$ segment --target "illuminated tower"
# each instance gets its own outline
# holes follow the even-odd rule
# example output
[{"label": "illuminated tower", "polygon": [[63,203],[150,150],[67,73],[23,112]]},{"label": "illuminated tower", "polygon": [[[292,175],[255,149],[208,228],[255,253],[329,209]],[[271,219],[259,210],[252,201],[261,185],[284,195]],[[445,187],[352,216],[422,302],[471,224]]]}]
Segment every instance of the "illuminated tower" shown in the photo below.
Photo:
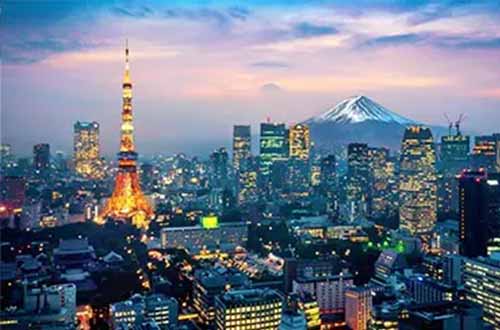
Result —
[{"label": "illuminated tower", "polygon": [[400,180],[399,184],[400,202],[400,227],[407,230],[412,234],[420,235],[429,233],[433,229],[437,216],[437,193],[436,156],[434,146],[433,137],[430,129],[422,126],[411,126],[406,129],[402,143],[400,163]]},{"label": "illuminated tower", "polygon": [[131,220],[133,225],[139,228],[147,228],[149,223],[150,218],[154,215],[152,208],[142,193],[137,172],[137,153],[135,152],[133,119],[132,108],[132,85],[130,77],[128,56],[129,52],[127,45],[126,50],[126,64],[123,85],[123,100],[120,150],[118,157],[119,168],[116,178],[114,191],[112,195],[100,216],[100,221],[104,221],[109,217],[118,220],[127,221]]}]

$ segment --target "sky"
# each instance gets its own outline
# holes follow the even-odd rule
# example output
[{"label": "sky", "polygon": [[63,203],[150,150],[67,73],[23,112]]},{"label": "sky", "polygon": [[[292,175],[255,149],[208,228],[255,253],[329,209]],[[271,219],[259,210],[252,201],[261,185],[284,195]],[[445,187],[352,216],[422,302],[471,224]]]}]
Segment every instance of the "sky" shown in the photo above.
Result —
[{"label": "sky", "polygon": [[321,113],[348,96],[363,94],[400,114],[425,123],[446,126],[445,112],[452,120],[465,112],[464,129],[485,134],[500,130],[500,1],[397,1],[393,0],[309,1],[280,0],[270,1],[163,1],[5,0],[0,4],[1,104],[1,141],[11,144],[16,155],[28,155],[36,143],[49,142],[53,151],[60,149],[71,155],[74,121],[98,121],[101,126],[101,144],[104,155],[112,155],[118,150],[125,39],[129,42],[137,150],[143,154],[183,152],[193,155],[206,152],[220,145],[230,145],[233,124],[251,124],[254,133],[258,133],[258,123],[269,119],[292,124]]}]

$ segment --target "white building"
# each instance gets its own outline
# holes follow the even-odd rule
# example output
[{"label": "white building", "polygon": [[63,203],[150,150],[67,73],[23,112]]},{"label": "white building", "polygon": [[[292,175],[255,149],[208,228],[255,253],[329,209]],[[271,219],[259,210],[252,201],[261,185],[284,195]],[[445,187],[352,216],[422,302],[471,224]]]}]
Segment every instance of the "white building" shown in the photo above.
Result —
[{"label": "white building", "polygon": [[322,313],[340,313],[344,312],[345,300],[345,290],[348,288],[353,286],[353,277],[346,269],[337,274],[328,274],[322,275],[305,273],[298,276],[297,278],[293,280],[292,288],[294,293],[309,293],[317,300],[319,307]]}]

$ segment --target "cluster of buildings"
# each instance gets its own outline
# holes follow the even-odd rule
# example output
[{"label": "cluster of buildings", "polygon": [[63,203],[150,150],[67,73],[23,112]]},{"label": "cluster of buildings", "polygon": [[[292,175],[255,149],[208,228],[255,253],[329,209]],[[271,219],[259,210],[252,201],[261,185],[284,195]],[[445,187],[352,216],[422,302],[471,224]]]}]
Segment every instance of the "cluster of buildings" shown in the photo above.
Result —
[{"label": "cluster of buildings", "polygon": [[[123,248],[133,262],[134,276],[144,285],[111,302],[80,304],[83,295],[96,294],[96,272],[123,270],[124,257],[114,251],[96,252],[87,238],[63,239],[48,252],[42,247],[56,242],[30,242],[29,247],[19,246],[13,238],[1,246],[15,256],[9,262],[2,260],[0,277],[2,288],[0,327],[7,329],[85,329],[93,324],[87,319],[98,319],[111,329],[282,329],[349,329],[354,330],[397,329],[500,329],[500,134],[476,137],[471,150],[469,137],[461,133],[458,125],[437,143],[430,128],[415,124],[406,127],[399,152],[355,142],[336,152],[315,150],[308,125],[265,122],[260,125],[258,155],[252,153],[252,131],[249,125],[234,125],[231,156],[224,146],[212,152],[206,161],[181,155],[154,157],[142,165],[135,149],[132,104],[132,89],[127,50],[123,83],[121,139],[116,169],[112,170],[100,155],[98,122],[77,122],[74,127],[74,153],[70,163],[59,153],[53,158],[48,143],[34,146],[32,160],[15,159],[8,145],[2,145],[0,207],[1,229],[23,235],[79,222],[100,229],[113,222],[133,226],[140,234],[139,244],[148,251],[144,261],[139,259],[132,243],[134,236],[123,238],[130,244]],[[359,265],[350,255],[360,251],[376,258],[366,260],[367,265]]]}]

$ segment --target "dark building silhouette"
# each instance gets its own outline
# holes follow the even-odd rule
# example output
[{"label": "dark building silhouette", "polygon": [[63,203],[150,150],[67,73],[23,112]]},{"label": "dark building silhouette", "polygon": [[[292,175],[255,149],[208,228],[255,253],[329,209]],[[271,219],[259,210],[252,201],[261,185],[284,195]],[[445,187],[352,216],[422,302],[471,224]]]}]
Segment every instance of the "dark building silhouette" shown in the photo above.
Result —
[{"label": "dark building silhouette", "polygon": [[459,177],[459,217],[460,224],[459,229],[459,233],[461,245],[461,254],[468,257],[485,256],[487,253],[488,243],[500,238],[500,184],[499,186],[500,175],[496,174],[492,174],[488,175],[484,170],[477,171],[464,171]]},{"label": "dark building silhouette", "polygon": [[48,170],[50,166],[50,145],[48,144],[42,143],[40,144],[36,144],[33,149],[33,166],[34,170],[40,174],[45,174]]}]

